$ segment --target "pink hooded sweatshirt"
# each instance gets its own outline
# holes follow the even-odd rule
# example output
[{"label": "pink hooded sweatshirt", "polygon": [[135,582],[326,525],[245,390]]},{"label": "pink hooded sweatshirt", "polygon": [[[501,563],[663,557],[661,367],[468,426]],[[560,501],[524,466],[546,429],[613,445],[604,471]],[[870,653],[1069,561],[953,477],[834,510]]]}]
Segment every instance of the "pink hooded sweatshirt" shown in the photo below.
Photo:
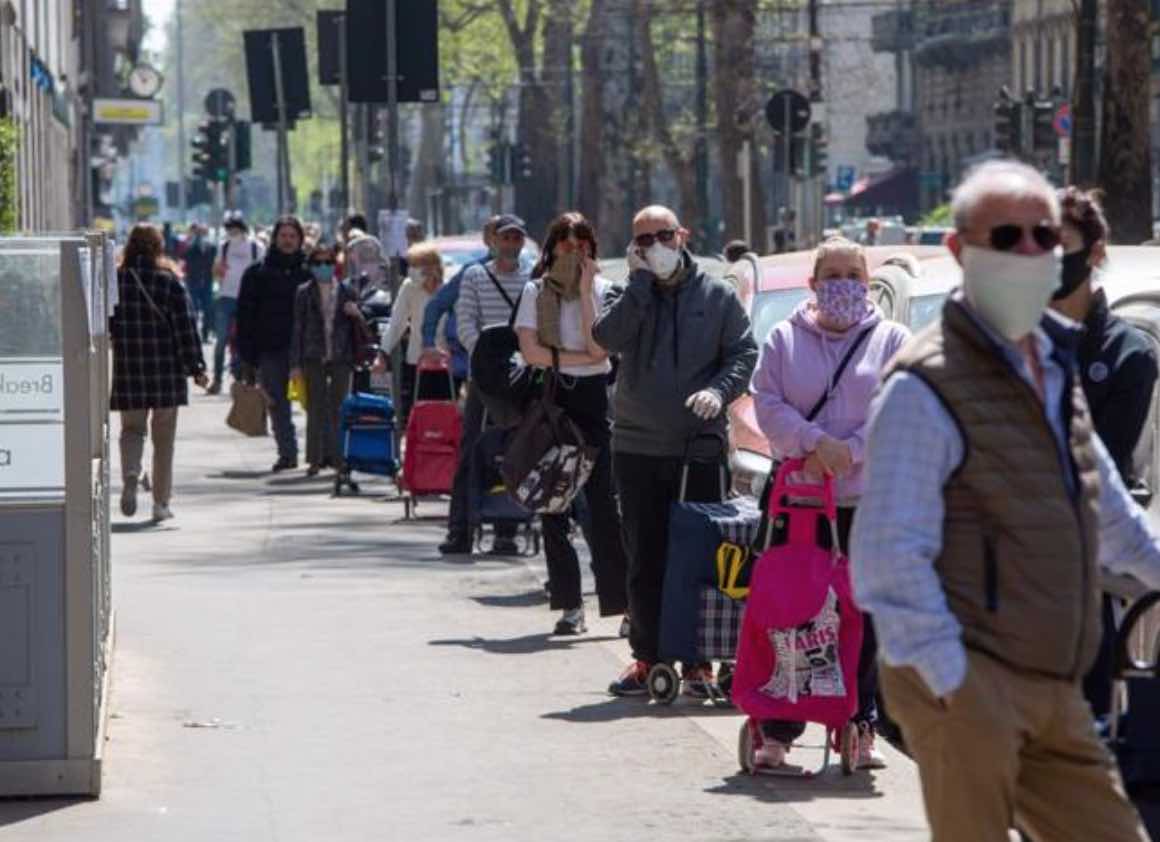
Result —
[{"label": "pink hooded sweatshirt", "polygon": [[[842,505],[856,505],[863,488],[862,469],[865,453],[866,429],[871,399],[887,363],[911,335],[905,326],[887,321],[875,305],[859,323],[839,334],[818,326],[816,303],[811,299],[800,304],[790,318],[776,325],[765,344],[751,384],[758,424],[770,443],[774,458],[797,458],[812,452],[824,434],[848,443],[854,464],[851,472],[837,481],[838,498]],[[846,351],[863,331],[873,326],[874,330],[856,351],[831,396],[812,423],[804,419],[823,394]]]}]

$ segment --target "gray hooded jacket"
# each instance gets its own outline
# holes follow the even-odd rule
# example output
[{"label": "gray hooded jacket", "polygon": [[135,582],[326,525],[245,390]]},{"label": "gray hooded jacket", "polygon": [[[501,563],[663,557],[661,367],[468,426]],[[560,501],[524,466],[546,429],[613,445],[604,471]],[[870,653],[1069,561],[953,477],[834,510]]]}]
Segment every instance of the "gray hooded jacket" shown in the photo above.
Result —
[{"label": "gray hooded jacket", "polygon": [[635,270],[626,286],[611,290],[593,328],[594,339],[610,353],[621,355],[617,378],[613,440],[613,451],[667,457],[681,457],[691,437],[699,433],[727,433],[727,411],[711,422],[701,422],[685,404],[690,395],[705,388],[718,392],[726,408],[746,391],[759,354],[748,317],[732,286],[704,275],[688,253],[684,253],[684,278],[670,289],[655,284],[655,275],[647,270]]}]

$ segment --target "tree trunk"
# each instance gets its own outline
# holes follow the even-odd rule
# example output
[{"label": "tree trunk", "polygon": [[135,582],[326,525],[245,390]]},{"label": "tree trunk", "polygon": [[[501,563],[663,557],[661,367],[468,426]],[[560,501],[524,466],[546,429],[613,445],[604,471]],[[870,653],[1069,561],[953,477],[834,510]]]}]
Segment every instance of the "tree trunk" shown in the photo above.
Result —
[{"label": "tree trunk", "polygon": [[606,80],[603,56],[611,27],[607,18],[607,0],[592,0],[589,16],[582,39],[581,62],[583,80],[580,133],[580,170],[577,189],[577,209],[593,223],[598,232],[603,232],[605,219],[601,199],[605,174],[605,92]]},{"label": "tree trunk", "polygon": [[756,251],[763,251],[766,218],[764,196],[759,168],[760,156],[754,141],[753,124],[758,109],[755,61],[756,0],[712,0],[710,19],[714,42],[713,84],[716,112],[724,234],[726,240],[743,237],[746,229],[744,183],[739,173],[738,163],[744,142],[750,141],[750,190],[751,202],[750,227]]},{"label": "tree trunk", "polygon": [[1150,64],[1149,13],[1147,0],[1107,0],[1107,53],[1103,97],[1103,115],[1100,156],[1100,184],[1105,193],[1105,206],[1114,243],[1138,244],[1152,238],[1152,183],[1150,137],[1149,93]]},{"label": "tree trunk", "polygon": [[548,13],[544,20],[542,63],[540,70],[540,84],[544,91],[547,108],[539,120],[546,128],[543,151],[535,156],[544,158],[545,173],[551,172],[554,187],[550,191],[545,184],[542,192],[549,218],[543,221],[545,225],[559,212],[568,210],[567,174],[570,170],[568,132],[569,93],[567,82],[567,73],[572,60],[572,45],[574,34],[574,2],[570,0],[548,0]]},{"label": "tree trunk", "polygon": [[682,150],[677,143],[669,127],[651,31],[649,24],[652,14],[652,0],[635,0],[636,5],[641,69],[641,110],[650,122],[652,135],[660,146],[666,163],[677,185],[679,197],[678,214],[684,224],[692,225],[702,218],[702,210],[699,206],[695,162],[695,148]]}]

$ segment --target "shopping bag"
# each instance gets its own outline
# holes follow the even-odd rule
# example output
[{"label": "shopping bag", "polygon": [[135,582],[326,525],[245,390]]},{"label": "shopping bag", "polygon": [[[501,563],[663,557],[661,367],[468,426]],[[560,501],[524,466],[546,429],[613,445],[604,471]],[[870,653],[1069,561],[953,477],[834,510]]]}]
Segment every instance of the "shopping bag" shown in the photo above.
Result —
[{"label": "shopping bag", "polygon": [[290,378],[288,382],[287,391],[287,397],[290,402],[298,402],[304,411],[307,409],[307,392],[304,377],[298,375]]},{"label": "shopping bag", "polygon": [[232,405],[226,420],[228,426],[248,436],[267,436],[267,400],[259,387],[235,381],[231,389]]}]

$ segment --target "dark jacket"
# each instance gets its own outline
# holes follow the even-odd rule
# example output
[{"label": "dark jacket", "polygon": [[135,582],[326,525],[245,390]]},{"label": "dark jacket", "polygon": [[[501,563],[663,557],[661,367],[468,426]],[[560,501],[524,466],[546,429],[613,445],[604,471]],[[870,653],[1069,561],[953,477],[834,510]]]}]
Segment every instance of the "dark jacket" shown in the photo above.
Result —
[{"label": "dark jacket", "polygon": [[206,370],[189,294],[171,272],[160,269],[137,268],[134,273],[124,268],[118,272],[118,304],[110,320],[110,331],[113,349],[113,374],[110,408],[118,411],[181,406],[189,403],[187,378]]},{"label": "dark jacket", "polygon": [[263,354],[284,352],[288,353],[292,341],[295,300],[298,287],[312,280],[305,263],[305,256],[300,252],[288,256],[273,247],[262,261],[247,268],[241,279],[237,313],[237,343],[242,360],[250,365],[257,366]]},{"label": "dark jacket", "polygon": [[[293,334],[290,349],[290,363],[292,367],[302,367],[304,363],[324,361],[326,357],[325,334],[319,284],[313,280],[300,286],[296,292]],[[357,296],[347,282],[334,281],[336,301],[332,329],[332,342],[333,354],[330,361],[349,364],[353,363],[355,348],[355,334],[351,318],[343,312],[345,303],[357,301]]]},{"label": "dark jacket", "polygon": [[185,251],[184,257],[186,269],[186,281],[188,288],[192,291],[198,291],[213,283],[212,271],[216,256],[216,247],[205,239],[200,238],[196,240],[191,240]]},{"label": "dark jacket", "polygon": [[593,328],[594,339],[610,353],[620,355],[616,395],[613,446],[615,451],[667,457],[682,456],[690,437],[698,432],[726,434],[727,411],[711,422],[701,422],[685,404],[691,394],[707,388],[718,392],[726,408],[746,391],[759,354],[748,317],[731,284],[705,276],[686,252],[684,259],[685,276],[674,288],[657,287],[653,273],[642,269],[633,273],[627,285],[610,292]]},{"label": "dark jacket", "polygon": [[962,643],[1019,670],[1075,682],[1091,667],[1101,637],[1098,554],[1100,478],[1093,441],[1092,419],[1066,347],[1058,344],[1055,353],[1068,372],[1062,407],[1069,445],[1067,467],[1061,462],[1058,444],[1039,398],[957,300],[946,302],[941,321],[926,328],[896,355],[885,375],[907,370],[924,380],[955,420],[964,440],[963,460],[945,484],[942,546],[933,564],[951,611],[962,626]]},{"label": "dark jacket", "polygon": [[1098,290],[1084,325],[1085,331],[1078,350],[1078,361],[1084,391],[1090,407],[1096,431],[1111,455],[1125,484],[1131,489],[1133,482],[1133,453],[1146,420],[1158,371],[1156,356],[1149,340],[1142,332],[1110,312],[1104,290]]}]

